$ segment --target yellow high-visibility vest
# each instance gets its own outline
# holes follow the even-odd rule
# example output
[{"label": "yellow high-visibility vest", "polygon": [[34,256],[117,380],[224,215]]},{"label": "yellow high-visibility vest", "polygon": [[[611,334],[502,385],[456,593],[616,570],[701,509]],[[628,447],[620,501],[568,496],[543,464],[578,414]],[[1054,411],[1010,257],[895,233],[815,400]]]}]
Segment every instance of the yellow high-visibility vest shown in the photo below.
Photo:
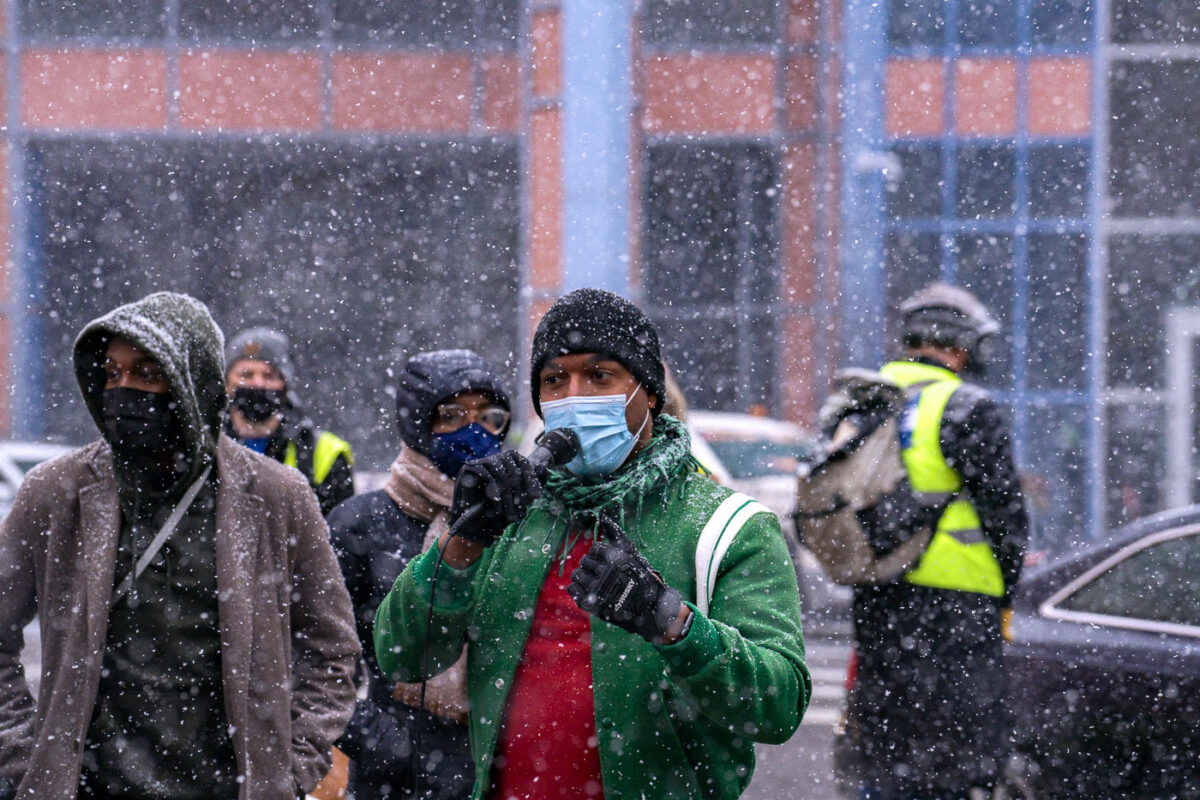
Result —
[{"label": "yellow high-visibility vest", "polygon": [[[949,399],[963,381],[952,371],[932,365],[906,361],[888,363],[879,371],[886,377],[909,391],[910,398],[901,422],[902,454],[912,488],[917,492],[955,494],[962,489],[962,478],[947,462],[941,450],[940,437],[943,415]],[[930,543],[915,568],[904,574],[903,579],[909,583],[937,588],[971,592],[999,597],[1004,595],[1002,572],[990,545],[984,536],[979,516],[969,500],[959,497],[951,502],[939,519]]]},{"label": "yellow high-visibility vest", "polygon": [[[353,457],[351,448],[348,442],[331,433],[323,431],[318,434],[314,447],[313,458],[313,474],[307,477],[315,487],[322,484],[327,477],[338,456],[344,456],[349,465],[353,466]],[[298,469],[298,455],[295,441],[288,441],[283,464]]]}]

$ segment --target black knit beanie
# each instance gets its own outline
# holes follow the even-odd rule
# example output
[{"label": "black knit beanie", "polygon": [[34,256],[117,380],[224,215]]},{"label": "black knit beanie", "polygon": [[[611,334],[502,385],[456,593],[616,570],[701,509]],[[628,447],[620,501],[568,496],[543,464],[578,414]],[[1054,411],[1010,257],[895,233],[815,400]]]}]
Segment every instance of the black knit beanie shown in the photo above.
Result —
[{"label": "black knit beanie", "polygon": [[532,399],[536,412],[541,416],[539,397],[540,371],[547,360],[563,355],[578,353],[597,353],[614,359],[626,367],[648,391],[659,398],[655,414],[660,410],[665,399],[665,379],[658,334],[651,320],[632,303],[608,291],[590,288],[574,291],[558,299],[539,322],[533,341],[531,359],[531,379]]}]

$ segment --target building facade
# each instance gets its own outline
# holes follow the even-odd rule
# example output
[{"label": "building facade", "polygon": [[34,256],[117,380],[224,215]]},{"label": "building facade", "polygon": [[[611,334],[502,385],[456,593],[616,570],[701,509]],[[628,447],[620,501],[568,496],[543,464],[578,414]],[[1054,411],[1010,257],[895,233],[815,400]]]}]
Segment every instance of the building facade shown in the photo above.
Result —
[{"label": "building facade", "polygon": [[891,353],[898,299],[938,275],[976,290],[1000,314],[1008,334],[989,383],[1009,409],[1045,546],[1064,547],[1122,520],[1197,497],[1195,341],[1200,333],[1195,125],[1200,11],[1168,0],[478,0],[99,0],[60,3],[6,0],[3,152],[6,266],[3,294],[3,433],[79,441],[89,431],[65,354],[84,320],[159,287],[188,291],[209,302],[227,333],[249,324],[277,324],[296,341],[301,396],[315,418],[352,439],[365,466],[384,466],[395,448],[387,389],[397,363],[420,348],[467,345],[487,354],[522,388],[531,326],[554,298],[577,285],[602,285],[637,299],[660,324],[668,359],[695,407],[767,413],[810,423],[837,365],[878,363]]}]

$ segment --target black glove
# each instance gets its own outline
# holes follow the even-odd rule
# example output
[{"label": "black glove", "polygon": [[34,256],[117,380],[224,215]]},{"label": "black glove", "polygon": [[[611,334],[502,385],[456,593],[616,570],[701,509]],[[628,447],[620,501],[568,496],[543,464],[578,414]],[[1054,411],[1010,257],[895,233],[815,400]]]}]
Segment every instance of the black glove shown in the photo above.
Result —
[{"label": "black glove", "polygon": [[0,800],[13,800],[16,796],[16,787],[8,778],[0,778]]},{"label": "black glove", "polygon": [[618,526],[602,515],[599,522],[600,538],[592,546],[572,575],[566,591],[580,608],[602,619],[639,635],[653,643],[661,642],[677,617],[682,606],[682,599],[679,592],[667,586],[659,573],[654,570]]},{"label": "black glove", "polygon": [[530,502],[541,495],[541,487],[527,459],[514,451],[504,451],[466,464],[459,472],[450,509],[451,531],[486,547],[494,543],[508,525],[521,520],[526,514]]},{"label": "black glove", "polygon": [[359,771],[398,776],[407,774],[411,768],[412,738],[403,723],[379,705],[368,699],[357,701],[354,712],[342,736],[335,744],[347,755],[357,763]]}]

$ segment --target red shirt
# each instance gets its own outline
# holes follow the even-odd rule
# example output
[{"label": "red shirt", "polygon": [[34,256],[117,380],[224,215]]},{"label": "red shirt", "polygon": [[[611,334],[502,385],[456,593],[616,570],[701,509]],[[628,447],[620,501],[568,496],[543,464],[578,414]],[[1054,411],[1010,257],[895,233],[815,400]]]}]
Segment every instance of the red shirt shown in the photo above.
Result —
[{"label": "red shirt", "polygon": [[571,574],[590,547],[591,540],[582,536],[568,555],[566,565],[561,574],[557,563],[552,564],[539,596],[529,637],[516,671],[498,741],[489,800],[552,800],[603,797],[596,731],[590,655],[590,619],[565,592]]}]

